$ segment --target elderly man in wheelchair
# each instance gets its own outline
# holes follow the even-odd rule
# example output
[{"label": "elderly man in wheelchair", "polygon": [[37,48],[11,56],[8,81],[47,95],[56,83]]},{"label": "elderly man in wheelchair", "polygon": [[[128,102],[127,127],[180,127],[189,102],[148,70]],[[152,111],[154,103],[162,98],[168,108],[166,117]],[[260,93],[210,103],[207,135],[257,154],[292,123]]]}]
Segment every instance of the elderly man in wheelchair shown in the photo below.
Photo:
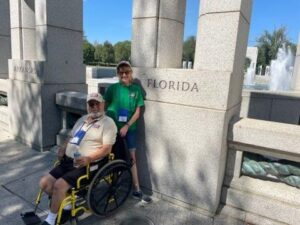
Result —
[{"label": "elderly man in wheelchair", "polygon": [[72,225],[77,224],[77,219],[78,215],[86,211],[90,211],[94,214],[100,216],[104,216],[121,206],[127,198],[131,190],[131,186],[132,178],[129,164],[122,160],[116,160],[111,152],[116,139],[117,131],[116,127],[112,119],[104,115],[104,102],[102,96],[97,93],[92,93],[87,96],[87,108],[88,114],[80,118],[72,129],[70,137],[64,146],[59,149],[58,153],[59,163],[46,175],[41,178],[39,185],[41,189],[36,201],[36,208],[39,203],[42,192],[46,192],[49,196],[50,202],[50,210],[48,215],[44,221],[37,224],[46,225],[58,225],[70,220]]}]

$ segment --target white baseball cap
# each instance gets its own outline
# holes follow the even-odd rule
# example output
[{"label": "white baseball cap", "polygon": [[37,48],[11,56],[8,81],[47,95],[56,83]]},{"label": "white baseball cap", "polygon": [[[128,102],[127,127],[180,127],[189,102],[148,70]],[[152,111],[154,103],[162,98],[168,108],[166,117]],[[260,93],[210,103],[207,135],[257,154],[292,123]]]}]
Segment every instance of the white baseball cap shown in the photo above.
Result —
[{"label": "white baseball cap", "polygon": [[88,102],[92,100],[94,100],[98,102],[104,102],[104,100],[101,94],[97,93],[91,93],[87,95],[87,100],[86,101]]},{"label": "white baseball cap", "polygon": [[117,64],[116,68],[118,72],[118,69],[122,66],[127,66],[131,68],[132,70],[131,64],[127,61],[121,61]]}]

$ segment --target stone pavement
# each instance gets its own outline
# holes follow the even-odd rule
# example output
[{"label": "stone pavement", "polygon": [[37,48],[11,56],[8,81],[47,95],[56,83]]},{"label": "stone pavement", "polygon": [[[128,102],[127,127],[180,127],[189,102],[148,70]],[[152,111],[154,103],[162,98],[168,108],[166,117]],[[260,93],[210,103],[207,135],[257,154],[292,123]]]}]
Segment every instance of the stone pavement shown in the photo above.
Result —
[{"label": "stone pavement", "polygon": [[[34,207],[33,203],[38,190],[38,181],[41,175],[47,172],[51,167],[55,159],[54,153],[50,152],[41,153],[34,150],[11,139],[10,135],[0,129],[0,182],[1,186],[0,197],[0,225],[23,225],[20,215],[21,212],[32,211]],[[194,211],[183,208],[162,200],[153,197],[153,202],[149,204],[144,204],[135,200],[130,198],[119,210],[112,215],[106,218],[101,218],[91,215],[83,215],[79,220],[78,225],[123,225],[127,224],[138,225],[143,225],[146,223],[138,223],[138,218],[148,220],[149,224],[158,225],[240,225],[244,223],[220,216],[213,218],[202,215]],[[44,195],[38,210],[38,215],[44,218],[47,213],[47,199]],[[134,216],[136,222],[126,223],[124,221],[134,220]]]}]

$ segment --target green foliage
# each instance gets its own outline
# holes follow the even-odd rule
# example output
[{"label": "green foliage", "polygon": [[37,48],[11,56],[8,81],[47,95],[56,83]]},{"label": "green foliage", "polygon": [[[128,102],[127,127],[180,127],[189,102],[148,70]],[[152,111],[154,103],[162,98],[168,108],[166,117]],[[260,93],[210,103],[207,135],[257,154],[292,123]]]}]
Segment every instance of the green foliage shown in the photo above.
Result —
[{"label": "green foliage", "polygon": [[89,62],[93,62],[94,60],[94,55],[95,49],[93,45],[91,44],[84,38],[83,41],[83,63],[85,64],[89,64]]},{"label": "green foliage", "polygon": [[103,49],[103,45],[102,44],[98,44],[97,41],[94,45],[95,49],[94,56],[95,62],[102,62]]},{"label": "green foliage", "polygon": [[183,47],[183,60],[186,61],[192,61],[194,63],[195,48],[196,42],[195,36],[190,36],[185,42],[184,40]]},{"label": "green foliage", "polygon": [[115,61],[116,62],[118,62],[122,60],[126,60],[128,61],[130,60],[131,52],[131,42],[129,41],[124,41],[122,42],[118,42],[114,45]]},{"label": "green foliage", "polygon": [[267,65],[270,65],[271,60],[275,59],[279,48],[284,44],[291,47],[291,49],[294,55],[295,55],[296,51],[296,46],[294,43],[290,42],[288,38],[287,39],[286,31],[285,27],[280,27],[279,29],[275,29],[271,34],[269,31],[264,31],[264,32],[257,40],[258,54],[257,63],[257,67],[261,65],[262,65],[264,69]]},{"label": "green foliage", "polygon": [[107,63],[113,63],[114,61],[114,50],[113,46],[109,41],[105,41],[103,45],[102,52],[101,56],[102,62]]}]

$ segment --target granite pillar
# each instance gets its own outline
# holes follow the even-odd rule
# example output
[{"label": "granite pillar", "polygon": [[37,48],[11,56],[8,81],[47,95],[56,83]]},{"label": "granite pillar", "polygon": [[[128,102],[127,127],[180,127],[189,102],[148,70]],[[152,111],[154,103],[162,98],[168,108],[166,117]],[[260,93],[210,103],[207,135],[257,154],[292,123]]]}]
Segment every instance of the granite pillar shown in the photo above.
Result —
[{"label": "granite pillar", "polygon": [[11,58],[10,31],[10,25],[9,4],[9,0],[2,0],[0,3],[0,54],[0,79],[7,79],[8,77],[8,59]]},{"label": "granite pillar", "polygon": [[[225,170],[227,147],[227,134],[229,121],[239,113],[240,108],[244,61],[246,54],[247,42],[252,0],[228,0],[220,2],[219,0],[201,0],[195,63],[194,69],[186,70],[171,68],[147,68],[149,65],[135,64],[134,75],[140,83],[145,94],[145,111],[139,123],[138,147],[137,154],[141,184],[166,199],[188,207],[198,208],[202,212],[214,215],[219,205],[221,191]],[[139,54],[139,49],[133,48],[132,55]]]},{"label": "granite pillar", "polygon": [[65,91],[77,91],[86,92],[84,69],[82,57],[82,0],[70,0],[66,1],[54,0],[41,0],[37,1],[29,0],[11,0],[10,12],[13,16],[11,21],[12,47],[13,51],[12,58],[9,63],[10,95],[8,100],[14,104],[9,104],[10,116],[10,123],[14,137],[38,150],[46,150],[55,144],[56,140],[56,135],[59,131],[61,127],[61,113],[55,105],[55,93]]},{"label": "granite pillar", "polygon": [[183,33],[186,0],[176,0],[172,1],[164,0],[153,0],[145,1],[133,0],[132,27],[132,53],[131,57],[133,66],[146,67],[173,68],[180,68],[182,63]]}]

